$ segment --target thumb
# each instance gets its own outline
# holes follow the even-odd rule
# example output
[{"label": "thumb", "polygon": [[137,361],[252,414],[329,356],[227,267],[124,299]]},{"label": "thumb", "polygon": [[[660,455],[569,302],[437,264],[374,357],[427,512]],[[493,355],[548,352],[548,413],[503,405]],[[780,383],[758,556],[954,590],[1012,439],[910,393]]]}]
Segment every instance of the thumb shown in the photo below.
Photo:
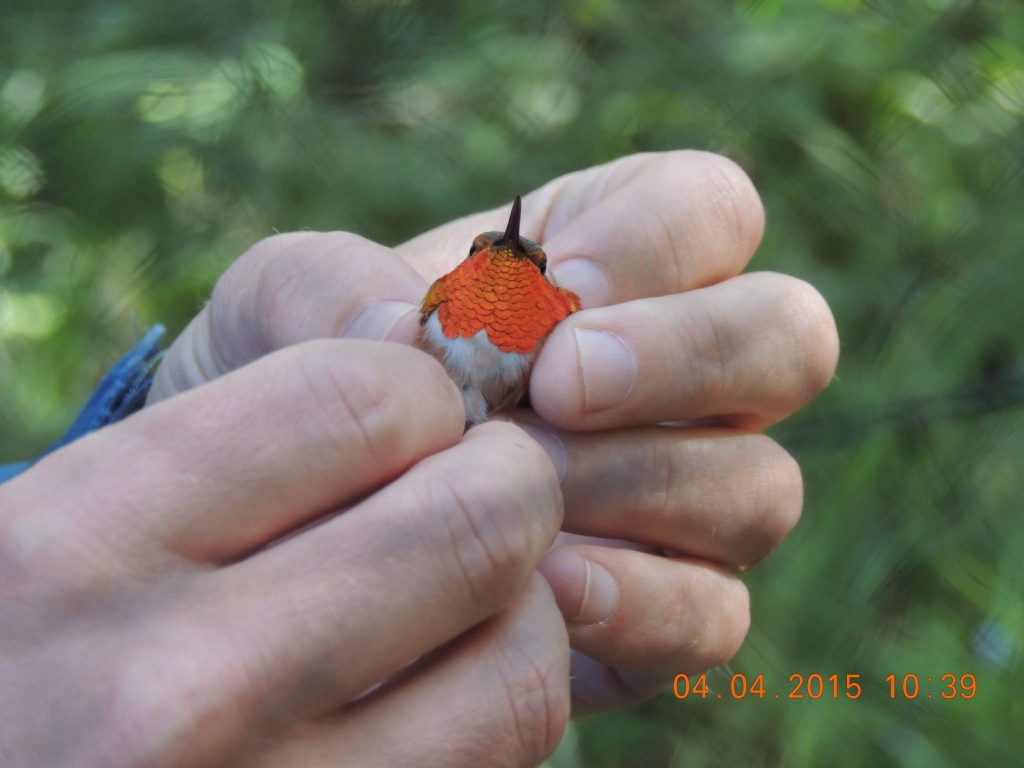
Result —
[{"label": "thumb", "polygon": [[150,404],[204,383],[281,348],[318,338],[353,338],[413,343],[417,333],[419,304],[427,288],[425,279],[390,249],[349,233],[304,232],[273,236],[257,243],[238,259],[219,280],[208,303],[173,343],[157,373],[148,400]]}]

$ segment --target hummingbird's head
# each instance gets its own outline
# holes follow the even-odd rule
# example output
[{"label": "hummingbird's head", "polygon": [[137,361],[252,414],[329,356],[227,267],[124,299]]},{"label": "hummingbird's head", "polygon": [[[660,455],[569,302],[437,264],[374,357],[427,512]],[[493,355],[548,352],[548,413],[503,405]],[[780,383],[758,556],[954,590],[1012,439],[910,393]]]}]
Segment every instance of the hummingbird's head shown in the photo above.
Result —
[{"label": "hummingbird's head", "polygon": [[543,275],[546,271],[546,255],[543,250],[536,242],[520,236],[521,204],[521,198],[517,195],[513,204],[509,220],[505,232],[486,232],[477,236],[474,240],[469,253],[470,257],[485,248],[489,249],[493,252],[507,254],[515,258],[527,259],[536,265]]}]

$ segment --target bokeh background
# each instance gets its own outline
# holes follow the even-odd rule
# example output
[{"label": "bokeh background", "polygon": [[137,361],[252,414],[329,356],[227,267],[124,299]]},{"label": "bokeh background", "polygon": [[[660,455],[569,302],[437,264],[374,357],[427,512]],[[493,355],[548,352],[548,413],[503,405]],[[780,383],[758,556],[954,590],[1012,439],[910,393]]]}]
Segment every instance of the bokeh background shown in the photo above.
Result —
[{"label": "bokeh background", "polygon": [[[750,639],[731,665],[708,674],[713,697],[680,701],[668,694],[636,709],[579,720],[551,763],[558,766],[968,766],[1017,764],[1024,747],[1024,531],[1019,523],[1024,446],[1024,16],[1020,2],[821,0],[719,2],[594,0],[495,2],[313,2],[309,0],[179,0],[147,4],[94,0],[4,1],[0,37],[0,462],[30,457],[61,432],[103,371],[155,320],[178,332],[206,299],[214,280],[249,244],[277,230],[348,229],[392,245],[450,218],[507,200],[560,174],[637,151],[692,147],[728,154],[749,172],[764,198],[769,228],[753,268],[782,270],[815,283],[834,308],[844,346],[837,378],[822,398],[772,433],[802,461],[808,490],[804,520],[778,553],[747,577],[754,597]],[[786,700],[791,673],[860,674],[860,699]],[[942,701],[938,677],[974,674],[978,690],[971,700]],[[735,701],[727,692],[733,674],[764,675],[768,696]],[[923,690],[915,700],[889,697],[888,674],[919,674]]]}]

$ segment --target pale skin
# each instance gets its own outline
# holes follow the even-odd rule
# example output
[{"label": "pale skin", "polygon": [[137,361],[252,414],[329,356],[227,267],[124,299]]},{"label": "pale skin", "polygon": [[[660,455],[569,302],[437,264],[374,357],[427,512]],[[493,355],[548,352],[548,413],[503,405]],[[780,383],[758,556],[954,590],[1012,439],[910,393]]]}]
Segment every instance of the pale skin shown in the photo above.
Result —
[{"label": "pale skin", "polygon": [[571,713],[618,706],[650,696],[677,675],[722,663],[736,652],[750,624],[747,591],[736,573],[773,550],[798,520],[802,497],[799,467],[762,429],[807,403],[831,379],[839,351],[834,322],[822,296],[801,280],[767,272],[741,275],[761,238],[764,212],[744,172],[714,154],[680,152],[630,157],[558,179],[524,197],[524,235],[543,243],[556,281],[580,294],[585,309],[559,325],[539,355],[530,384],[531,407],[463,433],[462,399],[438,363],[413,347],[418,304],[430,282],[463,258],[474,235],[500,225],[508,206],[454,221],[392,250],[345,232],[274,236],[253,246],[218,282],[211,301],[174,343],[143,412],[60,450],[0,489],[0,759],[4,766],[143,766],[533,765],[554,749]]}]

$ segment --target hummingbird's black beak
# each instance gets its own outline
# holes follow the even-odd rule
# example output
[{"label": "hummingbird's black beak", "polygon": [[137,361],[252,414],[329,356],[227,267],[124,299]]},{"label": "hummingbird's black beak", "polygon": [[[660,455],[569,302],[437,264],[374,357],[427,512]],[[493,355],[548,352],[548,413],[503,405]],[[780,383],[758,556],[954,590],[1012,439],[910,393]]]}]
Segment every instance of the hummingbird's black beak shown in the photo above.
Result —
[{"label": "hummingbird's black beak", "polygon": [[511,244],[515,249],[522,250],[522,245],[520,239],[521,205],[521,198],[517,195],[514,201],[507,227],[503,236],[494,244]]}]

